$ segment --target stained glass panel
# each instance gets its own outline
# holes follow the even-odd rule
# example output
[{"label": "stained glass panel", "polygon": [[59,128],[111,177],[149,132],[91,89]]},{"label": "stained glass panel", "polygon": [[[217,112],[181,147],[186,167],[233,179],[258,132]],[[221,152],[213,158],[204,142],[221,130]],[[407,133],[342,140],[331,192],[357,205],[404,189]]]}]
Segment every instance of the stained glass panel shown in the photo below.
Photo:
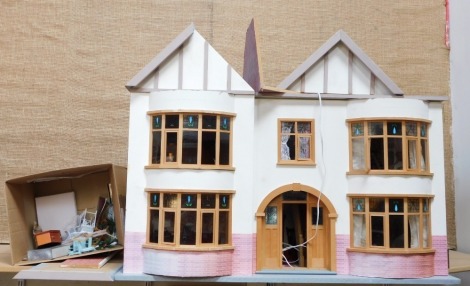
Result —
[{"label": "stained glass panel", "polygon": [[193,128],[197,129],[198,127],[198,115],[192,114],[188,114],[190,115],[184,115],[183,118],[183,128]]},{"label": "stained glass panel", "polygon": [[404,200],[402,199],[398,199],[392,198],[394,199],[389,199],[389,212],[396,212],[394,213],[400,212],[400,213],[404,211]]},{"label": "stained glass panel", "polygon": [[269,225],[277,225],[277,207],[275,206],[268,206],[266,209],[266,224]]},{"label": "stained glass panel", "polygon": [[369,210],[372,212],[384,212],[385,210],[385,199],[383,198],[369,198]]},{"label": "stained glass panel", "polygon": [[360,123],[353,123],[351,124],[352,132],[351,132],[353,137],[358,136],[363,136],[364,134],[364,126],[362,122]]},{"label": "stained glass panel", "polygon": [[421,137],[427,137],[427,124],[425,123],[421,123],[421,126],[420,131]]},{"label": "stained glass panel", "polygon": [[221,118],[220,116],[220,129],[222,130],[229,131],[230,129],[230,117],[226,117],[222,116]]},{"label": "stained glass panel", "polygon": [[219,208],[224,209],[228,209],[230,206],[230,196],[228,195],[219,195]]},{"label": "stained glass panel", "polygon": [[181,197],[181,208],[197,208],[197,195],[195,194],[182,194]]},{"label": "stained glass panel", "polygon": [[402,126],[401,122],[387,122],[387,134],[390,135],[401,135],[402,133]]},{"label": "stained glass panel", "polygon": [[162,116],[160,115],[156,115],[158,116],[153,116],[152,121],[153,129],[160,129],[161,127],[162,120]]},{"label": "stained glass panel", "polygon": [[151,207],[159,207],[159,193],[152,193],[150,197],[151,197],[150,203]]},{"label": "stained glass panel", "polygon": [[353,198],[353,211],[356,212],[364,212],[365,210],[365,199],[363,198]]}]

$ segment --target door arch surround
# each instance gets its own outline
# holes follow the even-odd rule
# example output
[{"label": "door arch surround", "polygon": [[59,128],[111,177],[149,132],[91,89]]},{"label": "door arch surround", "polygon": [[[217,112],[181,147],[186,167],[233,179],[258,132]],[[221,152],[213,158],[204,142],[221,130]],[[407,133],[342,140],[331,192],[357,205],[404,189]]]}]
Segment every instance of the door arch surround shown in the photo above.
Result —
[{"label": "door arch surround", "polygon": [[[265,255],[262,245],[266,242],[265,226],[266,209],[271,202],[286,192],[294,191],[302,191],[320,200],[321,205],[326,208],[327,217],[322,219],[327,220],[328,228],[326,235],[327,237],[329,261],[327,270],[336,271],[336,225],[337,213],[334,206],[328,198],[318,190],[312,187],[298,183],[292,183],[279,187],[268,194],[262,201],[259,206],[255,215],[257,224],[256,245],[256,270],[259,271],[266,268],[264,259]],[[279,269],[283,268],[280,265]]]}]

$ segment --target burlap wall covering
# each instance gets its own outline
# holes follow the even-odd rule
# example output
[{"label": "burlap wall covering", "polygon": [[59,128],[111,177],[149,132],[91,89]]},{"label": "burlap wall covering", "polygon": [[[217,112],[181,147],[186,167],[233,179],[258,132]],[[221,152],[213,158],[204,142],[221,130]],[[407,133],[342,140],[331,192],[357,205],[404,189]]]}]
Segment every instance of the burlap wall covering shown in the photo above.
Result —
[{"label": "burlap wall covering", "polygon": [[[130,1],[124,0],[102,1],[23,1],[9,0],[0,2],[0,193],[0,242],[9,242],[4,196],[4,180],[20,176],[55,169],[109,162],[126,166],[129,96],[123,85],[190,23],[194,22],[198,31],[242,74],[245,31],[252,17],[256,17],[261,43],[261,52],[266,85],[275,86],[339,29],[345,30],[352,38],[398,85],[407,94],[449,95],[449,52],[444,43],[445,21],[445,8],[442,0],[356,1],[342,0],[292,1],[214,1],[193,0],[183,1]],[[450,121],[450,111],[446,108],[447,127]],[[452,245],[454,220],[450,220]],[[453,191],[450,178],[448,193]],[[452,150],[445,150],[448,157]]]}]

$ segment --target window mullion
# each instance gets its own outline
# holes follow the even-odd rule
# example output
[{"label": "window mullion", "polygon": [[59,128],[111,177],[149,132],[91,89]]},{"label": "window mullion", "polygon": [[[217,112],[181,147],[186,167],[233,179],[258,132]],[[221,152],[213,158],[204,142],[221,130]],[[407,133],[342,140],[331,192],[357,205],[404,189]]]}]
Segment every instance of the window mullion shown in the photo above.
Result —
[{"label": "window mullion", "polygon": [[216,131],[216,136],[215,145],[216,143],[215,150],[215,165],[219,165],[220,149],[220,116],[217,116],[216,119],[216,126],[215,133]]},{"label": "window mullion", "polygon": [[389,198],[386,198],[385,201],[384,220],[384,247],[388,249],[389,247],[390,249],[390,223],[389,216],[390,218],[389,207]]},{"label": "window mullion", "polygon": [[[409,226],[408,211],[408,198],[405,198],[404,201],[403,212],[404,220],[403,224],[404,228],[404,247],[405,249],[409,249],[409,229],[408,224]],[[404,130],[403,128],[402,130]]]},{"label": "window mullion", "polygon": [[197,128],[198,134],[198,138],[197,155],[197,165],[200,166],[201,166],[202,148],[202,132],[203,118],[203,114],[198,114],[198,116],[200,119],[198,122],[198,130]]}]

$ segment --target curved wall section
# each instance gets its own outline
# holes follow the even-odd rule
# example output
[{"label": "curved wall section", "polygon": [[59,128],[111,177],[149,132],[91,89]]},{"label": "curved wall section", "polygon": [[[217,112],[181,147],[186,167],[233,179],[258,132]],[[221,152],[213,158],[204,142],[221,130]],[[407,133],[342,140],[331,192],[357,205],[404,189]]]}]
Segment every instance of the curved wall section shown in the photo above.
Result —
[{"label": "curved wall section", "polygon": [[173,90],[169,91],[159,91],[150,93],[149,106],[149,111],[160,110],[178,111],[191,110],[195,110],[219,112],[234,112],[234,97],[225,92],[211,91],[202,91],[180,90]]},{"label": "curved wall section", "polygon": [[387,175],[350,175],[348,178],[348,192],[356,194],[401,194],[406,195],[415,194],[419,195],[424,194],[432,194],[432,177],[428,176],[417,176],[393,175],[395,176]]},{"label": "curved wall section", "polygon": [[143,249],[143,272],[148,274],[157,275],[179,277],[205,277],[226,276],[232,274],[232,258],[233,250],[209,251],[199,251],[195,252],[187,251],[173,251],[149,249]]},{"label": "curved wall section", "polygon": [[434,276],[434,253],[416,254],[381,254],[371,253],[349,252],[349,270],[351,275],[370,277],[393,278],[421,278]]},{"label": "curved wall section", "polygon": [[358,118],[404,118],[429,119],[429,112],[428,105],[424,102],[420,100],[403,98],[379,98],[364,100],[352,100],[348,102],[347,113],[347,119]]},{"label": "curved wall section", "polygon": [[204,190],[234,190],[234,172],[227,170],[202,170],[180,169],[151,169],[146,171],[147,182],[146,187],[150,188],[169,189],[181,189]]}]

